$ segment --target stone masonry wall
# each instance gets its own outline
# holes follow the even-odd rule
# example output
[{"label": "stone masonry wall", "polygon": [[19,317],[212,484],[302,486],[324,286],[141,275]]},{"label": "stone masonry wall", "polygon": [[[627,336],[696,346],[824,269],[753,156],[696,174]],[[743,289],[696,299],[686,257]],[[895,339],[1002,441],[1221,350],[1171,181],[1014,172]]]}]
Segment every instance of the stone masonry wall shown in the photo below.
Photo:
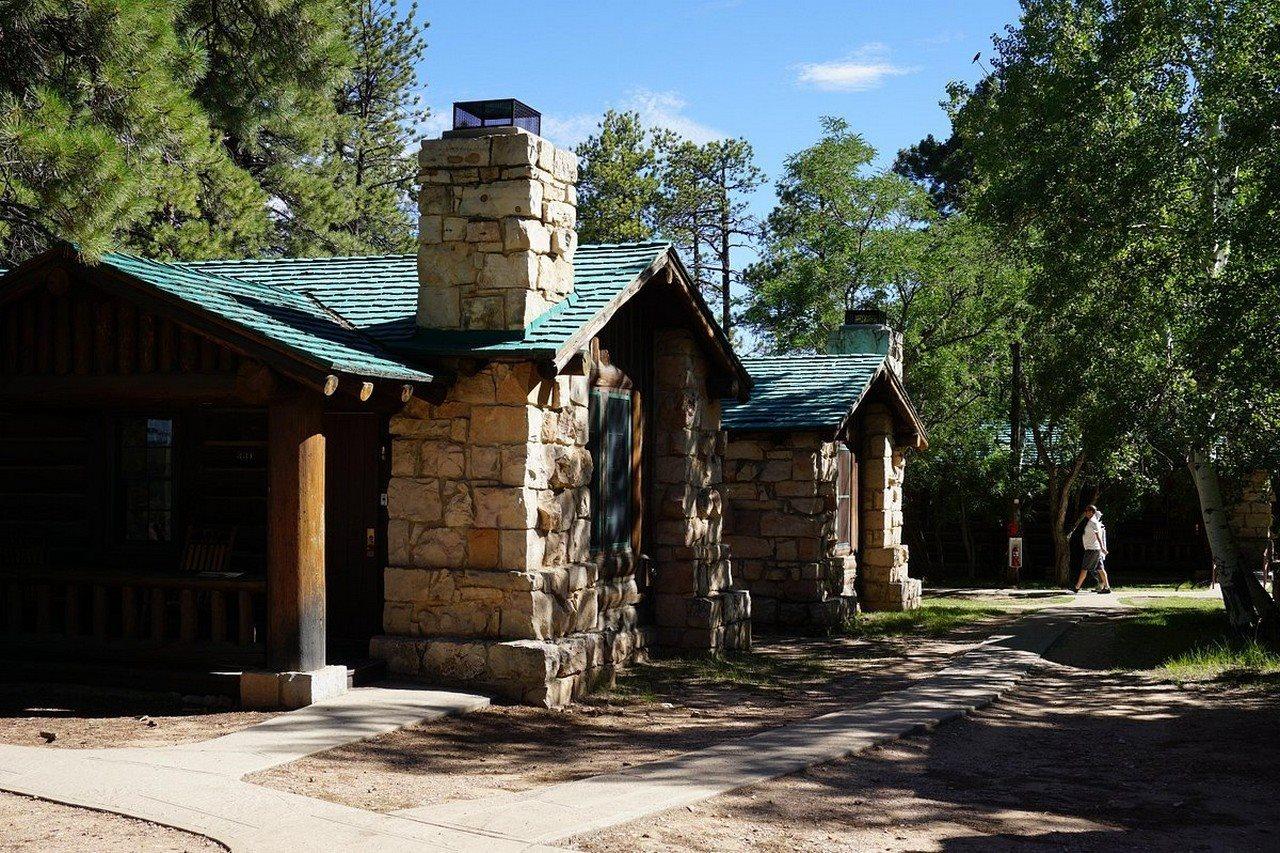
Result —
[{"label": "stone masonry wall", "polygon": [[790,431],[777,433],[735,433],[728,444],[725,466],[725,490],[728,501],[726,539],[732,546],[737,577],[751,591],[753,623],[758,626],[825,627],[840,624],[856,610],[856,557],[837,543],[835,519],[836,499],[836,443],[813,431]]},{"label": "stone masonry wall", "polygon": [[723,521],[722,484],[726,436],[720,427],[720,402],[709,395],[707,383],[708,364],[692,334],[685,329],[668,329],[657,332],[654,394],[658,405],[653,432],[656,443],[656,482],[650,492],[657,503],[653,536],[657,572],[654,584],[657,639],[662,645],[715,652],[750,648],[751,609],[748,591],[734,588],[729,549],[722,541]]},{"label": "stone masonry wall", "polygon": [[863,446],[859,461],[860,468],[862,605],[867,610],[904,610],[919,607],[921,593],[921,581],[908,577],[908,547],[902,543],[902,489],[906,452],[905,448],[896,446],[892,413],[881,403],[869,403],[862,416]]},{"label": "stone masonry wall", "polygon": [[1254,471],[1242,482],[1240,499],[1232,505],[1229,511],[1229,523],[1237,539],[1237,544],[1245,566],[1255,571],[1260,571],[1271,544],[1274,496],[1269,471]]},{"label": "stone masonry wall", "polygon": [[523,328],[571,292],[573,284],[572,258],[575,248],[577,157],[532,134],[515,128],[491,128],[476,136],[458,130],[441,139],[425,139],[420,152],[419,327],[458,330],[511,330]]},{"label": "stone masonry wall", "polygon": [[393,673],[489,689],[519,701],[557,706],[612,678],[615,668],[643,651],[649,636],[636,622],[636,582],[613,566],[607,578],[590,554],[590,483],[592,463],[588,449],[587,369],[542,380],[531,363],[491,363],[477,372],[460,375],[444,403],[413,401],[392,422],[392,478],[389,489],[389,566],[386,572],[385,636],[374,639],[373,654],[388,660]]}]

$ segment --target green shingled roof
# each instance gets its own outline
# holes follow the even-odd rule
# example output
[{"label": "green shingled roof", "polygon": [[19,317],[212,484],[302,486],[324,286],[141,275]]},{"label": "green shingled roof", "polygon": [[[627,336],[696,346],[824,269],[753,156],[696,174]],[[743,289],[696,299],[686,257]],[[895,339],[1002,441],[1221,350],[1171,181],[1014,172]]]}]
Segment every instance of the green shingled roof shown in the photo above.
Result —
[{"label": "green shingled roof", "polygon": [[277,258],[162,263],[116,252],[102,257],[102,262],[187,303],[241,325],[250,332],[280,344],[327,369],[364,376],[430,382],[431,374],[413,365],[422,357],[434,355],[554,355],[581,329],[589,324],[631,283],[670,249],[668,242],[580,246],[574,256],[574,291],[521,332],[488,332],[418,330],[415,321],[418,287],[416,257],[412,254],[301,259]]},{"label": "green shingled roof", "polygon": [[413,321],[418,291],[417,257],[411,253],[379,256],[356,256],[325,258],[279,258],[190,262],[185,264],[189,268],[311,295],[352,325],[377,337],[389,326]]},{"label": "green shingled roof", "polygon": [[512,353],[553,354],[604,309],[606,305],[671,247],[667,242],[583,245],[574,254],[574,288],[571,294],[522,331],[503,332],[418,330],[415,321],[418,282],[415,255],[401,255],[308,259],[276,259],[209,261],[186,264],[191,268],[309,294],[374,339],[404,354],[431,355],[486,355]]},{"label": "green shingled roof", "polygon": [[865,392],[885,361],[885,356],[878,354],[857,354],[847,355],[825,354],[821,355],[793,355],[743,358],[743,363],[755,382],[750,400],[743,402],[727,399],[722,402],[722,424],[727,429],[775,429],[836,428]]},{"label": "green shingled roof", "polygon": [[362,376],[410,381],[431,382],[431,374],[406,365],[364,334],[341,321],[322,305],[305,295],[285,288],[227,277],[191,265],[163,263],[125,254],[111,253],[101,258],[101,263],[144,282],[177,299],[240,325],[251,333],[268,339],[327,369]]},{"label": "green shingled roof", "polygon": [[514,353],[554,356],[578,330],[589,324],[616,297],[642,273],[668,251],[670,244],[663,242],[628,244],[604,244],[580,246],[574,256],[574,287],[570,295],[540,316],[522,332],[490,332],[419,330],[410,325],[398,344],[393,337],[386,340],[399,349],[426,354],[458,354],[491,355]]}]

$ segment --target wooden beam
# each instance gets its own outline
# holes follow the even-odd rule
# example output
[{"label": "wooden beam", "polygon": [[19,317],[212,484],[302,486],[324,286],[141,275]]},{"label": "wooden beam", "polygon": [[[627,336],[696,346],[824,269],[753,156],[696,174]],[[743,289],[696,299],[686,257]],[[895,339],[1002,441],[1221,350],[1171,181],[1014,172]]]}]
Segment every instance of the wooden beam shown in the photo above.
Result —
[{"label": "wooden beam", "polygon": [[268,466],[269,490],[267,602],[267,654],[269,667],[278,671],[311,671],[325,666],[325,437],[322,431],[322,401],[318,394],[301,391],[275,397],[268,408]]},{"label": "wooden beam", "polygon": [[145,374],[130,376],[96,376],[78,375],[56,376],[15,376],[0,379],[0,400],[6,402],[34,402],[93,403],[109,401],[187,403],[234,403],[255,402],[244,398],[245,389],[234,375],[218,375]]}]

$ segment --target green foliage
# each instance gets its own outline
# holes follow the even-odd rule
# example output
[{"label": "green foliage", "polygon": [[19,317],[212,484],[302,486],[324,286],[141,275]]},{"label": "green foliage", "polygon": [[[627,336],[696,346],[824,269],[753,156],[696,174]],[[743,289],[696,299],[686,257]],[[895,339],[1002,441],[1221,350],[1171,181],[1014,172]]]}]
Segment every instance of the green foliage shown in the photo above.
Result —
[{"label": "green foliage", "polygon": [[300,256],[402,253],[414,250],[416,230],[412,192],[417,163],[412,151],[413,133],[427,116],[415,91],[418,81],[416,66],[427,50],[422,28],[416,23],[417,5],[412,3],[401,17],[392,0],[344,0],[346,39],[354,55],[350,72],[334,89],[335,120],[324,136],[323,157],[314,164],[304,163],[294,169],[284,196],[292,200],[281,216],[285,254]]},{"label": "green foliage", "polygon": [[0,196],[0,263],[15,264],[59,240],[73,241],[89,256],[120,246],[152,256],[193,258],[274,253],[404,250],[411,244],[405,186],[413,174],[406,129],[422,116],[413,103],[413,66],[423,52],[412,9],[401,20],[388,0],[173,0],[153,3],[134,0],[0,0],[0,156],[5,164]]},{"label": "green foliage", "polygon": [[186,38],[178,22],[178,4],[112,0],[65,2],[6,0],[0,4],[0,145],[4,181],[0,191],[0,262],[12,265],[59,239],[72,240],[91,256],[141,233],[155,231],[154,246],[160,254],[173,254],[196,242],[211,243],[214,251],[255,250],[263,245],[267,232],[266,195],[231,159],[191,91],[208,67],[205,55]]},{"label": "green foliage", "polygon": [[1021,25],[998,42],[994,82],[970,97],[962,93],[955,125],[974,156],[978,178],[970,208],[1018,239],[1036,271],[1028,294],[1037,322],[1049,323],[1054,351],[1045,354],[1055,376],[1080,376],[1081,387],[1099,389],[1100,404],[1079,425],[1086,440],[1109,422],[1136,429],[1171,457],[1180,458],[1188,446],[1214,446],[1233,435],[1253,437],[1232,449],[1263,465],[1273,456],[1277,387],[1275,312],[1280,309],[1275,234],[1280,166],[1272,120],[1280,105],[1280,70],[1273,60],[1280,43],[1280,24],[1272,3],[1156,0],[1120,4],[1095,0],[1025,0]]},{"label": "green foliage", "polygon": [[575,152],[580,159],[577,227],[580,240],[585,243],[631,242],[649,240],[654,234],[661,188],[658,172],[659,156],[653,133],[642,126],[638,113],[609,110],[602,119],[595,134],[579,145]]},{"label": "green foliage", "polygon": [[763,182],[763,174],[755,167],[753,148],[743,139],[714,140],[698,145],[669,130],[644,127],[637,112],[607,111],[594,134],[575,149],[580,161],[578,192],[578,233],[584,243],[642,241],[659,236],[675,243],[690,262],[691,274],[704,290],[721,295],[723,324],[727,331],[731,324],[730,287],[740,279],[734,262],[736,251],[748,247],[759,229],[747,210],[747,196]]}]

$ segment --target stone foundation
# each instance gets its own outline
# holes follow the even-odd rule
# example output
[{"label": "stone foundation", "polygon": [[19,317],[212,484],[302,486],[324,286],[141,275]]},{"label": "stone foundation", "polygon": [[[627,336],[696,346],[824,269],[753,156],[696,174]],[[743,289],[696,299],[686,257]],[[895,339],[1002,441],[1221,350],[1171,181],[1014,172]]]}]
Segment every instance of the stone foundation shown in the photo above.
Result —
[{"label": "stone foundation", "polygon": [[240,703],[243,708],[255,710],[296,710],[328,698],[340,695],[347,691],[347,667],[340,665],[328,665],[316,670],[295,672],[247,671],[240,675]]},{"label": "stone foundation", "polygon": [[414,637],[383,635],[371,641],[371,655],[386,661],[391,674],[429,680],[434,684],[490,692],[514,702],[552,708],[561,707],[595,690],[612,687],[618,668],[645,659],[652,640],[650,629],[638,628],[585,632],[547,640],[518,640],[500,641],[448,636]]},{"label": "stone foundation", "polygon": [[841,624],[858,608],[854,583],[858,560],[836,541],[835,519],[836,495],[836,444],[814,430],[762,433],[735,433],[726,450],[725,487],[729,502],[727,539],[733,548],[738,577],[751,590],[753,623],[761,627],[825,628]]}]

